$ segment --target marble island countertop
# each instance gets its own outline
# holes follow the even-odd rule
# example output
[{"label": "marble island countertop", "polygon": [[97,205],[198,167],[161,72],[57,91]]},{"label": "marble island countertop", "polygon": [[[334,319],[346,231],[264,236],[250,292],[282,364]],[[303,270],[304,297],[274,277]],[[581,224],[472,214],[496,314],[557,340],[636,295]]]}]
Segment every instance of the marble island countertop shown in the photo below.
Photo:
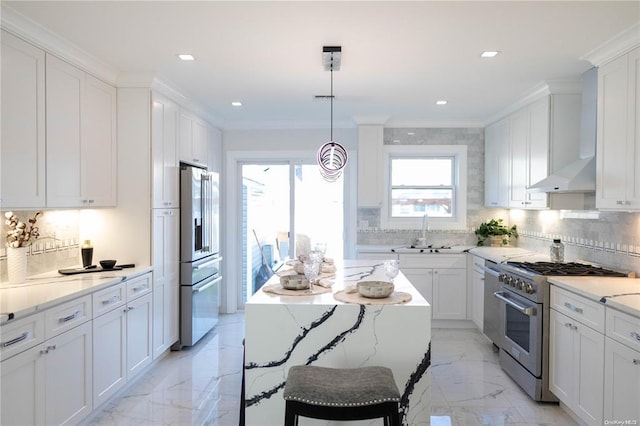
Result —
[{"label": "marble island countertop", "polygon": [[106,271],[69,275],[63,275],[55,271],[27,277],[26,283],[12,284],[8,282],[0,282],[0,324],[32,314],[67,301],[118,283],[125,280],[151,271],[152,267],[136,267],[119,270]]},{"label": "marble island countertop", "polygon": [[608,307],[616,309],[636,317],[640,320],[640,279],[616,277],[564,277],[554,276],[548,278],[549,283],[553,284],[594,301],[601,303]]},{"label": "marble island countertop", "polygon": [[[336,263],[338,273],[334,275],[335,282],[331,287],[331,291],[323,294],[314,294],[299,296],[278,295],[260,290],[249,299],[247,304],[302,304],[329,305],[341,305],[347,303],[335,299],[333,294],[348,287],[356,285],[358,281],[368,280],[389,281],[385,274],[382,261],[362,260],[344,260]],[[412,306],[428,305],[428,303],[403,274],[399,274],[394,280],[395,291],[411,294],[411,300],[403,305]],[[275,274],[265,285],[279,282],[279,277]]]}]

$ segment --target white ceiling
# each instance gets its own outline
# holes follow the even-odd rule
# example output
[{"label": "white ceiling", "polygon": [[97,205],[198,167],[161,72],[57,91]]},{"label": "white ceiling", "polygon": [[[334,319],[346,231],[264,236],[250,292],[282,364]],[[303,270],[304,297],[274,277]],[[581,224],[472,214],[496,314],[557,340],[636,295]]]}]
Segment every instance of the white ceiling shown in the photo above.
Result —
[{"label": "white ceiling", "polygon": [[[640,1],[565,1],[500,2],[410,1],[324,1],[320,2],[174,1],[2,1],[8,6],[121,72],[151,72],[185,94],[204,109],[221,128],[325,127],[329,125],[329,102],[313,100],[314,95],[329,95],[331,74],[322,68],[322,46],[342,45],[342,69],[334,74],[334,126],[342,127],[365,121],[383,123],[390,127],[447,126],[479,125],[544,81],[575,79],[592,65],[579,58],[640,21]],[[481,59],[480,52],[497,49],[503,53],[493,59]],[[176,53],[194,53],[196,62],[180,62]],[[434,105],[439,98],[449,101],[445,107]],[[244,103],[239,109],[230,105],[235,99]]]}]

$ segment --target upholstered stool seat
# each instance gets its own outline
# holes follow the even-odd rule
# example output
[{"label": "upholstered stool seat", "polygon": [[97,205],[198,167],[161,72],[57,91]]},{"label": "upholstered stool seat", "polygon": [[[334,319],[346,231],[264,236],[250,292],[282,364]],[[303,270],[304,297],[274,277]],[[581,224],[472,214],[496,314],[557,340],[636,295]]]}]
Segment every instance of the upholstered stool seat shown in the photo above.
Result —
[{"label": "upholstered stool seat", "polygon": [[377,418],[384,418],[384,425],[400,425],[400,417],[398,408],[400,397],[392,372],[389,368],[377,366],[348,369],[344,369],[309,366],[294,366],[289,369],[283,395],[286,401],[285,418],[285,425],[290,426],[297,425],[298,416],[327,420],[363,420]]}]

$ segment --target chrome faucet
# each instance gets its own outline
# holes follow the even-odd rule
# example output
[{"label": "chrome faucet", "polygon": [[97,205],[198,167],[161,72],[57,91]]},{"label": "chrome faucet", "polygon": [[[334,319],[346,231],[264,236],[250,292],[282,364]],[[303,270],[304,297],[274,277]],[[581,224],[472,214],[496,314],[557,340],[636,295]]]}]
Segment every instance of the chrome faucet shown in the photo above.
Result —
[{"label": "chrome faucet", "polygon": [[426,246],[426,233],[428,229],[428,214],[424,213],[426,214],[423,216],[422,225],[422,238],[418,238],[418,245],[422,246]]}]

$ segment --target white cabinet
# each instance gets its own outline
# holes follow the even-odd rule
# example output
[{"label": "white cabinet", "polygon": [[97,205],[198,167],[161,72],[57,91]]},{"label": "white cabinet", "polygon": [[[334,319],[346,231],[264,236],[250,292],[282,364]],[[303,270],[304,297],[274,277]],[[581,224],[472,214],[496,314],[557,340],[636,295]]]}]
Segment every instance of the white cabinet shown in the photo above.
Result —
[{"label": "white cabinet", "polygon": [[179,110],[176,104],[164,97],[154,92],[152,110],[152,134],[153,188],[153,208],[179,208],[179,168],[177,135],[178,117]]},{"label": "white cabinet", "polygon": [[93,333],[94,337],[93,348],[94,355],[93,388],[94,407],[98,407],[112,396],[126,384],[126,314],[124,308],[126,301],[125,283],[122,283],[94,293],[93,298],[94,308]]},{"label": "white cabinet", "polygon": [[440,254],[436,255],[414,254],[399,254],[401,271],[432,306],[433,319],[448,320],[463,320],[467,318],[467,283],[466,254]]},{"label": "white cabinet", "polygon": [[604,412],[604,421],[611,420],[640,419],[640,319],[607,307],[606,312],[606,334],[605,353]]},{"label": "white cabinet", "polygon": [[596,207],[600,209],[625,210],[640,210],[640,63],[640,46],[630,52],[599,67],[598,72],[597,133],[597,163]]},{"label": "white cabinet", "polygon": [[483,331],[484,303],[484,263],[484,259],[478,256],[472,256],[472,262],[473,266],[471,277],[472,283],[471,287],[472,295],[471,299],[472,307],[471,319],[480,331]]},{"label": "white cabinet", "polygon": [[549,97],[545,97],[525,107],[511,115],[509,119],[510,167],[509,173],[510,177],[509,207],[516,208],[543,208],[547,206],[546,193],[530,193],[526,191],[527,187],[547,177],[548,173],[549,133]]},{"label": "white cabinet", "polygon": [[[43,324],[45,340],[39,344],[2,361],[0,365],[2,394],[0,416],[1,424],[75,424],[87,416],[93,409],[92,396],[92,336],[90,295],[63,304],[31,317],[24,318],[21,323],[29,338],[30,330],[38,330],[39,326],[32,328],[31,324]],[[12,323],[2,327],[2,335],[7,331],[9,335],[16,331]],[[25,338],[20,343],[29,339]]]},{"label": "white cabinet", "polygon": [[192,164],[199,165],[203,167],[207,167],[208,155],[208,127],[206,123],[185,110],[181,110],[179,114],[179,146],[180,160]]},{"label": "white cabinet", "polygon": [[51,55],[46,54],[46,141],[47,207],[93,207],[116,206],[116,89],[88,75],[83,71]]},{"label": "white cabinet", "polygon": [[485,207],[508,207],[509,201],[508,197],[510,180],[509,175],[509,155],[510,151],[509,142],[509,119],[503,119],[487,127],[485,131]]},{"label": "white cabinet", "polygon": [[383,199],[384,175],[381,173],[383,160],[383,125],[359,125],[358,130],[358,207],[378,207],[382,206]]},{"label": "white cabinet", "polygon": [[154,270],[153,275],[153,354],[155,358],[160,355],[178,340],[179,334],[179,243],[179,209],[154,209],[152,221],[153,236],[152,257]]},{"label": "white cabinet", "polygon": [[[604,307],[582,297],[560,289],[555,286],[551,286],[549,379],[549,388],[562,402],[586,423],[592,425],[603,425],[604,375]],[[585,324],[593,325],[593,328]]]},{"label": "white cabinet", "polygon": [[554,194],[550,199],[546,193],[526,191],[528,187],[546,178],[548,174],[561,169],[579,156],[581,95],[577,94],[555,94],[551,93],[525,106],[499,121],[487,126],[485,134],[485,207],[503,207],[541,209],[549,207],[556,208],[580,208],[584,199],[571,194]]},{"label": "white cabinet", "polygon": [[2,30],[1,109],[0,186],[0,206],[4,209],[29,208],[41,208],[45,203],[45,52]]}]

